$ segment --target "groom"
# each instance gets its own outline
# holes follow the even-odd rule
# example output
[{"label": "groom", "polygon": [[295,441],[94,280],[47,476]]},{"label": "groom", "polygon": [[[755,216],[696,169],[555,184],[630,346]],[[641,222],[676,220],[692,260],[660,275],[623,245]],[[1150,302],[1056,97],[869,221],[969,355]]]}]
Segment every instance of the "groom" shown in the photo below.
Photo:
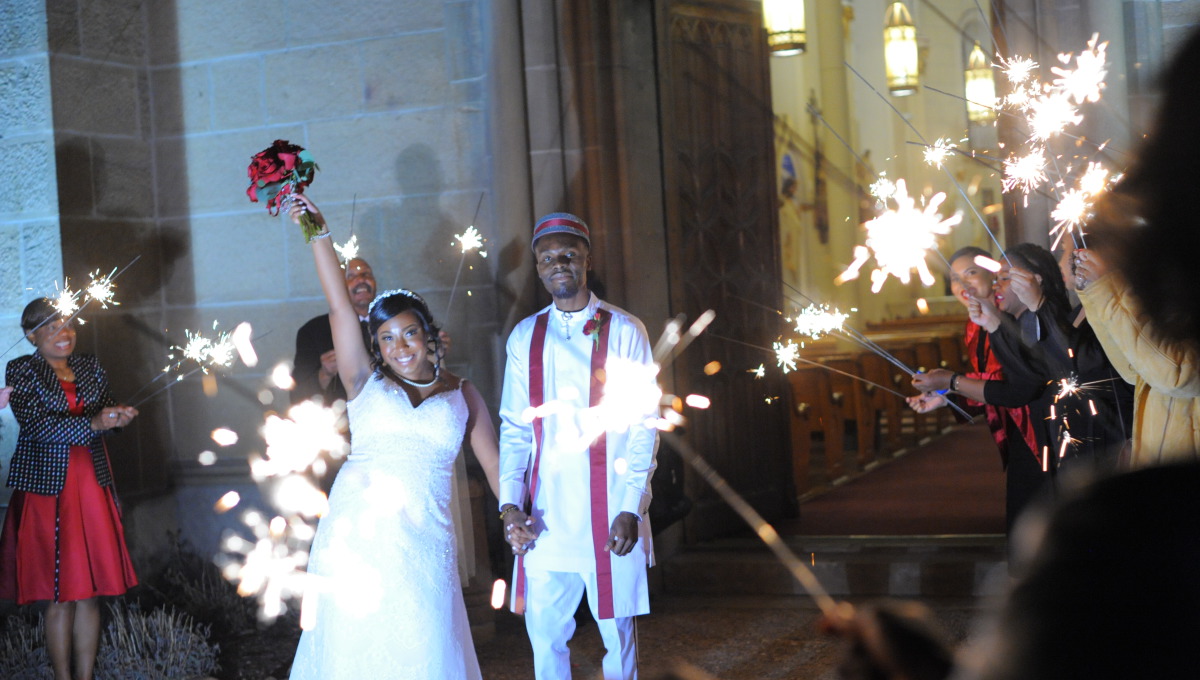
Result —
[{"label": "groom", "polygon": [[[584,435],[582,411],[598,404],[613,361],[646,365],[653,361],[645,326],[634,316],[597,298],[587,287],[591,243],[588,227],[578,216],[555,212],[536,222],[532,243],[538,275],[554,299],[552,305],[518,323],[508,340],[500,429],[500,511],[507,538],[517,556],[512,593],[512,611],[524,614],[533,650],[536,680],[565,680],[571,677],[568,646],[575,629],[574,613],[584,592],[605,644],[604,676],[605,680],[637,678],[634,616],[648,613],[647,566],[652,563],[648,510],[657,443],[657,431],[641,426]],[[525,412],[544,405],[552,406],[531,422]]]}]

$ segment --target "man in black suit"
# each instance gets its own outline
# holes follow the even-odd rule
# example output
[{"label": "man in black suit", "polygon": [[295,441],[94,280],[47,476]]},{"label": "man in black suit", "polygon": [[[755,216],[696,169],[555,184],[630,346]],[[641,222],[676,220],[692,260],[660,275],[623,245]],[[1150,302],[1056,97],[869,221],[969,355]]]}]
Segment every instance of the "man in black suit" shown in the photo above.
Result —
[{"label": "man in black suit", "polygon": [[[318,396],[322,398],[324,405],[329,406],[339,399],[346,400],[346,392],[338,376],[336,358],[334,351],[328,314],[323,314],[308,321],[298,330],[296,338],[296,350],[292,375],[295,383],[290,395],[293,404]],[[371,343],[366,328],[366,320],[370,305],[376,294],[376,283],[371,266],[362,258],[355,258],[346,262],[344,266],[346,284],[354,307],[363,328],[364,342],[369,349]]]}]

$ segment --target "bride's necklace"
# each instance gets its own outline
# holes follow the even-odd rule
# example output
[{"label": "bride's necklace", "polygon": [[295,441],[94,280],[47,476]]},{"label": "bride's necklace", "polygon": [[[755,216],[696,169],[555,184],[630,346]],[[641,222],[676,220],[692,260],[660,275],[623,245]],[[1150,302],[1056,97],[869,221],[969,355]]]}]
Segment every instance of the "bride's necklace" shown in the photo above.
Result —
[{"label": "bride's necklace", "polygon": [[411,380],[401,375],[397,371],[396,375],[399,379],[413,387],[422,388],[430,387],[434,385],[438,382],[440,375],[440,367],[436,367],[433,378],[427,382],[424,383]]}]

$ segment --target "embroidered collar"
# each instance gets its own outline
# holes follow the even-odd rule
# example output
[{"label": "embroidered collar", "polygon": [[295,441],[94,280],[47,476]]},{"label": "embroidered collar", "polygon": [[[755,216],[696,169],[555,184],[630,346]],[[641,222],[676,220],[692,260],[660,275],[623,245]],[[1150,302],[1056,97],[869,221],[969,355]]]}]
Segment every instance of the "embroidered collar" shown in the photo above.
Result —
[{"label": "embroidered collar", "polygon": [[567,339],[571,339],[577,326],[584,323],[595,315],[599,306],[599,300],[594,293],[590,293],[588,304],[582,309],[576,311],[566,312],[558,309],[556,305],[551,305],[552,317],[559,325]]}]

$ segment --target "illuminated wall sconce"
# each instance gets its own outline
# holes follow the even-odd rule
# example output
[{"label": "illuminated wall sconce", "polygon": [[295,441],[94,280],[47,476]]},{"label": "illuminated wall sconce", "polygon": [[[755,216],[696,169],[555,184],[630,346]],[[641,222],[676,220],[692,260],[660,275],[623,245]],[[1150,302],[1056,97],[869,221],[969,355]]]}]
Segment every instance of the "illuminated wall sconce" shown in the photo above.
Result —
[{"label": "illuminated wall sconce", "polygon": [[996,89],[993,70],[978,41],[976,41],[969,55],[965,77],[965,94],[969,122],[988,123],[995,120]]},{"label": "illuminated wall sconce", "polygon": [[887,9],[885,16],[884,43],[886,75],[889,92],[896,96],[907,96],[917,91],[919,60],[915,26],[908,8],[898,0]]},{"label": "illuminated wall sconce", "polygon": [[768,46],[774,56],[790,56],[803,53],[806,49],[805,0],[763,0],[764,15],[768,37]]}]

